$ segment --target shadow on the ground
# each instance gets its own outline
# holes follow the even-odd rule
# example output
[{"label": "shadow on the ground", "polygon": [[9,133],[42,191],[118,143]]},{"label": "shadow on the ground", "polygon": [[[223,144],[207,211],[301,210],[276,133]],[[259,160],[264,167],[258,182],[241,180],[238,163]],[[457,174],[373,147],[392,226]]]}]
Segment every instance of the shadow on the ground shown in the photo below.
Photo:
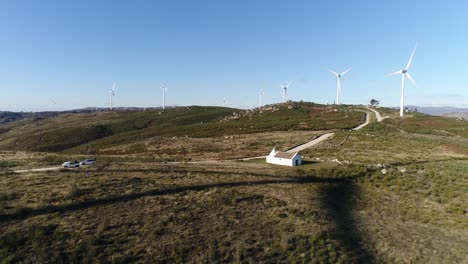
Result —
[{"label": "shadow on the ground", "polygon": [[[358,194],[357,188],[354,184],[354,179],[367,175],[365,171],[364,173],[348,177],[340,177],[290,176],[281,177],[277,176],[272,176],[268,179],[227,182],[182,186],[164,189],[156,189],[137,193],[121,195],[89,200],[63,205],[52,205],[40,208],[23,208],[14,213],[8,214],[0,214],[0,223],[8,223],[17,220],[21,220],[40,215],[55,213],[68,213],[84,209],[130,201],[145,197],[154,197],[175,194],[190,191],[202,191],[214,188],[229,188],[247,186],[272,185],[279,184],[308,184],[321,183],[319,198],[322,209],[327,217],[332,223],[333,228],[329,232],[330,237],[340,243],[342,247],[346,250],[357,263],[371,263],[376,261],[363,245],[362,237],[356,227],[357,222],[352,213],[355,209],[354,202]],[[266,175],[257,175],[262,178]]]},{"label": "shadow on the ground", "polygon": [[317,161],[305,160],[303,160],[302,163],[302,165],[315,164],[321,163]]},{"label": "shadow on the ground", "polygon": [[[245,186],[253,186],[275,184],[297,184],[320,183],[330,183],[342,181],[344,180],[340,178],[333,178],[309,176],[284,176],[286,177],[271,176],[271,179],[259,180],[258,181],[252,180],[204,184],[196,185],[182,186],[166,189],[156,189],[137,193],[114,196],[90,200],[82,201],[70,204],[62,205],[52,205],[40,208],[22,208],[15,213],[7,214],[0,214],[0,222],[8,222],[14,220],[20,220],[29,218],[34,216],[53,213],[66,213],[88,208],[106,205],[138,199],[144,197],[158,196],[174,194],[189,191],[201,191],[213,188],[229,188]],[[264,175],[259,175],[256,177],[268,177]]]},{"label": "shadow on the ground", "polygon": [[357,226],[359,222],[352,213],[357,210],[356,205],[356,201],[359,197],[359,188],[351,181],[342,181],[324,185],[320,188],[319,197],[322,209],[332,226],[329,234],[331,238],[339,242],[341,247],[347,252],[355,263],[376,263],[377,261],[373,255],[368,250],[365,246],[362,236]]},{"label": "shadow on the ground", "polygon": [[89,170],[74,170],[71,172],[78,174],[78,173],[87,174],[92,173],[90,172],[97,173],[157,173],[176,173],[185,174],[192,173],[215,174],[219,175],[248,176],[262,177],[275,178],[281,178],[287,175],[280,176],[282,175],[271,175],[258,173],[246,172],[236,171],[238,172],[231,172],[221,171],[209,169],[197,169],[193,168],[189,169],[174,168],[168,167],[157,167],[155,168],[119,168],[113,169],[109,168]]}]

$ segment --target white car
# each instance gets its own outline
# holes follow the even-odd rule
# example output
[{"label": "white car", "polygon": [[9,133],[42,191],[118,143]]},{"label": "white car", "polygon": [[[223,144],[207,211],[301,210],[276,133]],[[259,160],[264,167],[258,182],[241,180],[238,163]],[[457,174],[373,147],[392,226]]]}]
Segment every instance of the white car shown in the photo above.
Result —
[{"label": "white car", "polygon": [[96,159],[87,159],[82,161],[78,164],[83,165],[92,165],[96,164]]},{"label": "white car", "polygon": [[80,165],[80,163],[76,161],[66,161],[68,162],[64,162],[62,165],[62,167],[67,168],[79,167]]}]

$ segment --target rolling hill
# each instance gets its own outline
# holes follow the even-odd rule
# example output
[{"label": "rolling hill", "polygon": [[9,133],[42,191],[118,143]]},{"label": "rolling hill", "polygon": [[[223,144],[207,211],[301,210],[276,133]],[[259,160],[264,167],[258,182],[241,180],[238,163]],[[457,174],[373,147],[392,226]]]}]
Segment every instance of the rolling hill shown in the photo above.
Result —
[{"label": "rolling hill", "polygon": [[[0,126],[0,222],[0,258],[6,263],[52,262],[57,263],[188,263],[466,263],[468,199],[468,122],[411,112],[402,119],[394,109],[380,108],[379,113],[389,117],[378,123],[372,114],[371,123],[359,131],[348,130],[362,123],[364,109],[357,106],[327,106],[308,103],[291,103],[265,107],[261,112],[218,107],[181,107],[166,111],[128,112],[104,112],[88,114],[70,114],[33,121],[24,120]],[[238,161],[242,155],[265,155],[274,146],[284,149],[323,134],[324,130],[335,132],[332,138],[301,152],[305,159],[304,166],[291,168],[267,164],[264,160]],[[12,170],[57,165],[64,161],[88,156],[91,151],[98,161],[97,165],[70,169],[16,173]],[[45,152],[26,151],[35,149],[49,150]]]},{"label": "rolling hill", "polygon": [[53,152],[86,153],[94,153],[100,149],[127,144],[137,141],[154,137],[208,137],[218,135],[244,134],[271,131],[306,131],[340,129],[348,129],[356,126],[361,123],[364,118],[364,113],[353,108],[342,107],[336,108],[308,103],[292,103],[287,105],[273,105],[264,107],[262,111],[258,110],[249,111],[220,107],[208,107],[196,106],[173,108],[164,112],[160,110],[148,111],[103,112],[72,114],[63,114],[56,117],[38,120],[25,120],[0,126],[0,149],[9,150],[23,150]]}]

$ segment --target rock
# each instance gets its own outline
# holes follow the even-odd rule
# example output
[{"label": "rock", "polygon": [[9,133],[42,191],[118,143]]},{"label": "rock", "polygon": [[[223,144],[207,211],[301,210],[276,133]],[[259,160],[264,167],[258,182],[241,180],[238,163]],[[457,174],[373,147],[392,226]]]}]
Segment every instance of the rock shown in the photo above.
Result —
[{"label": "rock", "polygon": [[386,174],[387,172],[387,170],[386,169],[382,169],[381,172],[382,174]]},{"label": "rock", "polygon": [[405,173],[407,171],[406,168],[402,167],[401,167],[399,168],[398,168],[401,173]]}]

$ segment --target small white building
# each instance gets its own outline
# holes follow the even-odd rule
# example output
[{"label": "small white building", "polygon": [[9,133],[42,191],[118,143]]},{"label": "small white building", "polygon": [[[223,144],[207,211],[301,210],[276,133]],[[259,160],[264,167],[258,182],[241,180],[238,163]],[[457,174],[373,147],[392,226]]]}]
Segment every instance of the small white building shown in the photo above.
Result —
[{"label": "small white building", "polygon": [[270,153],[266,158],[266,162],[268,163],[286,166],[295,166],[302,165],[302,158],[300,154],[296,152],[297,153],[284,152],[276,151],[275,147]]}]

